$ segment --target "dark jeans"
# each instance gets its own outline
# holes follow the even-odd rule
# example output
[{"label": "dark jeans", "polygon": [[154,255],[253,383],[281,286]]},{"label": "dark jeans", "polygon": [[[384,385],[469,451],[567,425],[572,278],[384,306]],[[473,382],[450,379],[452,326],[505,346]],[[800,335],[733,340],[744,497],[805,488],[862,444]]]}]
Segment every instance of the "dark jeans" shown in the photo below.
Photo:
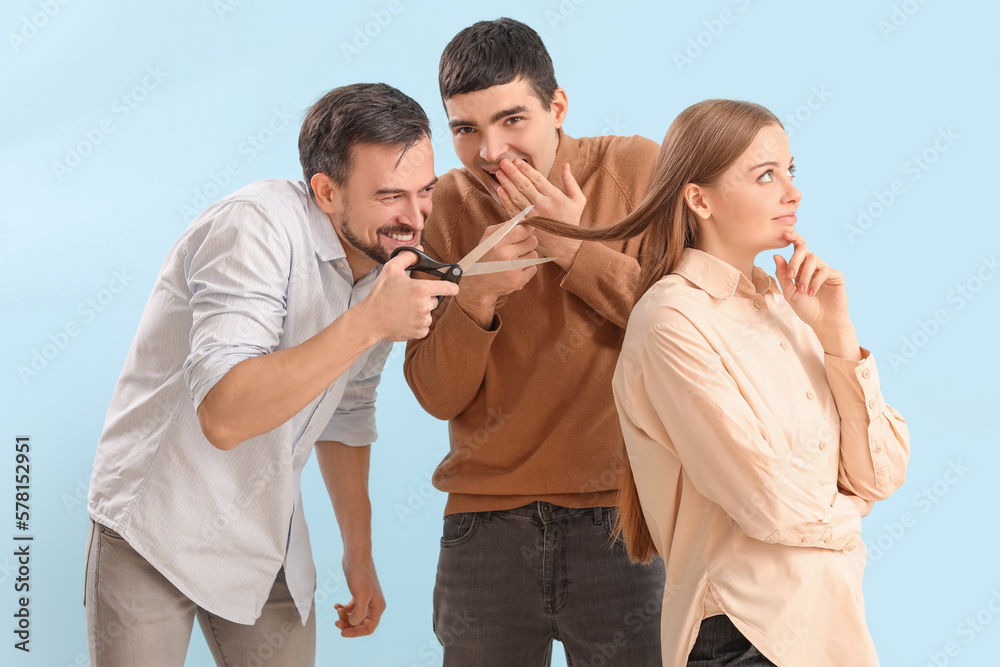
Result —
[{"label": "dark jeans", "polygon": [[513,510],[451,514],[445,518],[434,598],[434,629],[444,648],[444,667],[542,667],[550,664],[553,638],[562,642],[571,667],[661,667],[660,616],[665,575],[662,560],[643,567],[629,562],[622,542],[610,539],[614,508],[571,509],[535,502]]},{"label": "dark jeans", "polygon": [[762,655],[740,632],[726,615],[717,615],[702,620],[698,636],[687,662],[688,667],[776,667],[775,664]]}]

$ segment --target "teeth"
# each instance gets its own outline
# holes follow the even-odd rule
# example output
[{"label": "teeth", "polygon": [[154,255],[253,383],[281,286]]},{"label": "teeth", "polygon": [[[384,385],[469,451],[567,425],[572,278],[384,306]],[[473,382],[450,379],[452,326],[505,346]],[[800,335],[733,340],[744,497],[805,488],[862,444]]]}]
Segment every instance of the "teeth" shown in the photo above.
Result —
[{"label": "teeth", "polygon": [[412,232],[408,234],[397,234],[391,233],[387,234],[391,239],[398,241],[409,241],[413,239],[414,235]]}]

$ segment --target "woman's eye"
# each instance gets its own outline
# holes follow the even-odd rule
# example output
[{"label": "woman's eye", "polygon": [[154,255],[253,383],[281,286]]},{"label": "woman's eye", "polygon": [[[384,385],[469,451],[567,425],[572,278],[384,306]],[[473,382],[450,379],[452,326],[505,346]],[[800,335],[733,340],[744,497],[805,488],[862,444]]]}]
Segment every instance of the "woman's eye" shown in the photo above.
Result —
[{"label": "woman's eye", "polygon": [[794,165],[790,166],[787,172],[787,176],[791,179],[795,176],[796,169]]},{"label": "woman's eye", "polygon": [[761,175],[758,179],[758,182],[765,183],[770,183],[773,179],[771,170],[768,170]]}]

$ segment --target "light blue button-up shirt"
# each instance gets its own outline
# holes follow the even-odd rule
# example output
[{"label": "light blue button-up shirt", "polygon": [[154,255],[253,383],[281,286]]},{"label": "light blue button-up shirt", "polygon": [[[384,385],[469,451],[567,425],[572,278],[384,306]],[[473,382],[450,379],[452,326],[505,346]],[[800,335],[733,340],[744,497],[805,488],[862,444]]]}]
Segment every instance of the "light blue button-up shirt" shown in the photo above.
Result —
[{"label": "light blue button-up shirt", "polygon": [[249,185],[205,210],[172,247],[150,296],[110,404],[93,471],[88,508],[93,520],[114,530],[192,601],[210,612],[238,623],[252,624],[260,614],[279,569],[284,565],[288,587],[304,621],[309,615],[315,583],[315,570],[301,504],[300,475],[316,440],[333,440],[362,447],[375,440],[375,391],[392,342],[385,340],[368,349],[343,375],[287,422],[228,451],[217,450],[202,434],[195,410],[207,393],[233,366],[246,359],[295,346],[313,337],[368,294],[378,272],[372,271],[355,284],[342,246],[327,215],[312,201],[303,182],[267,180]]}]

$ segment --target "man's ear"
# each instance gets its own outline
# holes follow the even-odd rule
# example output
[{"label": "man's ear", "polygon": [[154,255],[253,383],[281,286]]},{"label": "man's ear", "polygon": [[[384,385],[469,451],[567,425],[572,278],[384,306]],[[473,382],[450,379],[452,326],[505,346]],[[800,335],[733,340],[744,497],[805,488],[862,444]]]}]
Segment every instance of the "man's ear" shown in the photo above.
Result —
[{"label": "man's ear", "polygon": [[342,208],[342,203],[343,195],[342,188],[338,185],[325,173],[315,173],[310,180],[310,183],[318,205],[326,213],[339,215]]},{"label": "man's ear", "polygon": [[688,207],[702,220],[707,220],[711,215],[711,207],[706,198],[706,192],[702,186],[694,183],[688,183],[683,190],[683,196]]},{"label": "man's ear", "polygon": [[564,121],[568,107],[568,98],[563,88],[557,87],[554,92],[550,104],[550,108],[554,113],[555,126],[557,129],[561,127]]}]

